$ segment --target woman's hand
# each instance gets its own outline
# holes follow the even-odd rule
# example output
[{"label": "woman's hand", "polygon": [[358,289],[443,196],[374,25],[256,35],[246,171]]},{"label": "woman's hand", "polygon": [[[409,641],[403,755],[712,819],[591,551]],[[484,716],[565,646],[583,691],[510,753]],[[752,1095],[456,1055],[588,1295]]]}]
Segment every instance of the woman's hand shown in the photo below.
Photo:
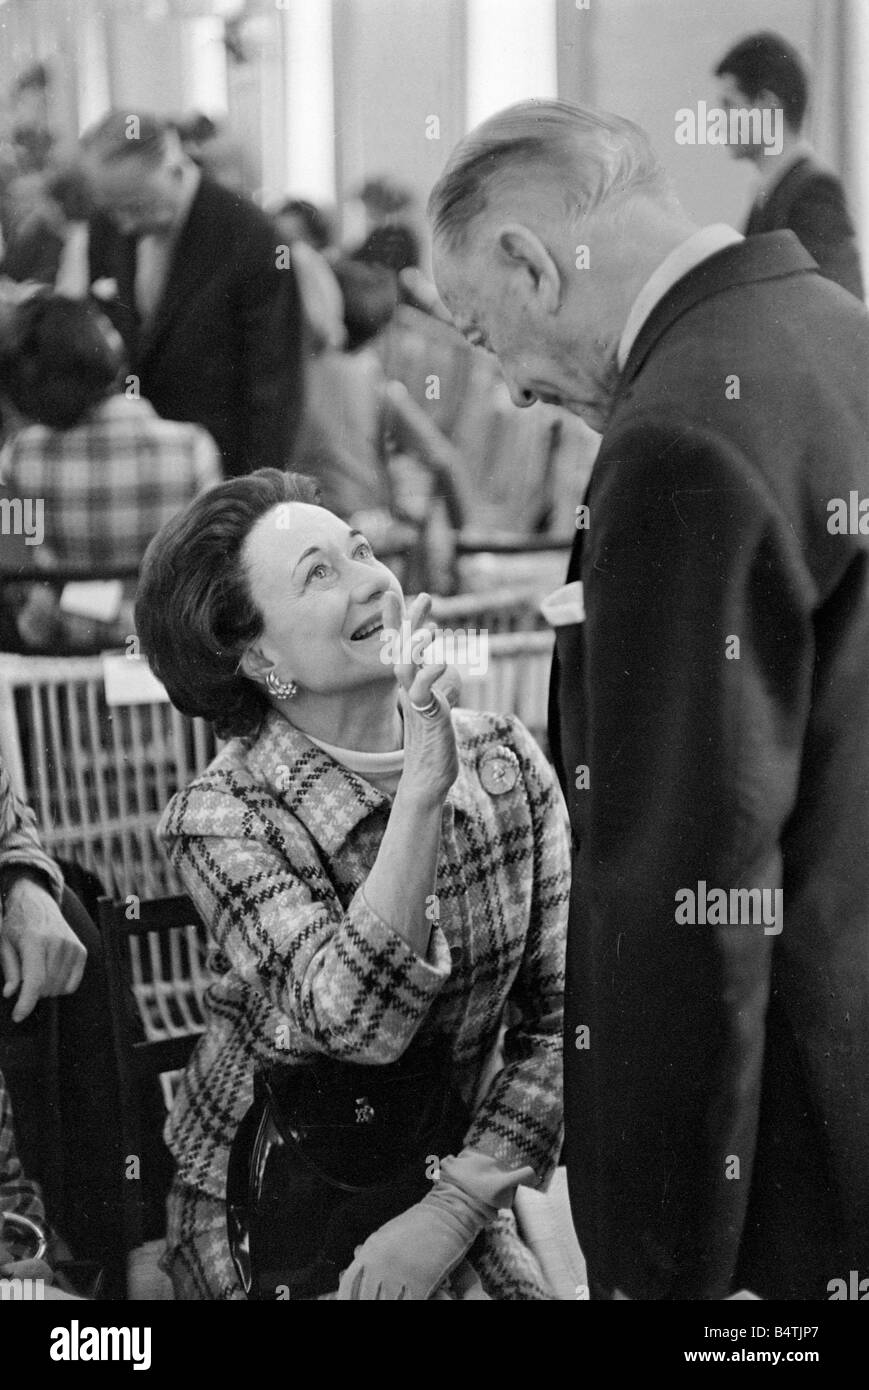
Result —
[{"label": "woman's hand", "polygon": [[[411,797],[417,804],[440,805],[458,774],[458,756],[448,700],[432,688],[448,669],[445,664],[423,664],[423,655],[434,640],[434,630],[427,622],[432,600],[428,594],[419,594],[406,614],[398,595],[389,590],[383,600],[383,625],[385,631],[399,635],[402,646],[410,649],[399,654],[410,659],[397,661],[395,669],[404,724],[404,769],[401,781],[402,798]],[[420,713],[425,708],[431,708],[431,714]]]},{"label": "woman's hand", "polygon": [[477,1199],[444,1178],[418,1203],[374,1232],[356,1251],[354,1261],[342,1276],[337,1296],[339,1301],[427,1301],[461,1261],[477,1236],[497,1214],[497,1209]]},{"label": "woman's hand", "polygon": [[[383,600],[383,633],[399,645],[393,662],[404,724],[404,766],[380,848],[364,886],[364,899],[372,912],[401,936],[419,957],[428,959],[437,914],[433,912],[437,891],[437,874],[443,806],[447,792],[458,774],[458,755],[447,696],[433,691],[434,682],[443,677],[447,669],[443,664],[422,665],[422,655],[433,639],[432,626],[424,626],[432,603],[428,595],[419,595],[406,615],[401,597],[390,591]],[[419,712],[430,707],[429,715]]]}]

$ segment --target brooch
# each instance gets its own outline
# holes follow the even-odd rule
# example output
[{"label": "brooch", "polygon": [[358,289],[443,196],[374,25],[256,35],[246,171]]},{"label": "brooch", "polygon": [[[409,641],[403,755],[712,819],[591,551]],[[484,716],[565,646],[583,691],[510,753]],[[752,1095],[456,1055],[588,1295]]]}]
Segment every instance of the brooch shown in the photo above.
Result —
[{"label": "brooch", "polygon": [[356,1098],[355,1104],[356,1108],[355,1119],[355,1124],[368,1124],[372,1123],[375,1117],[375,1112],[366,1096]]},{"label": "brooch", "polygon": [[478,769],[480,780],[485,790],[491,795],[499,795],[511,791],[515,786],[519,777],[519,762],[514,752],[505,745],[496,745],[482,754],[479,760]]}]

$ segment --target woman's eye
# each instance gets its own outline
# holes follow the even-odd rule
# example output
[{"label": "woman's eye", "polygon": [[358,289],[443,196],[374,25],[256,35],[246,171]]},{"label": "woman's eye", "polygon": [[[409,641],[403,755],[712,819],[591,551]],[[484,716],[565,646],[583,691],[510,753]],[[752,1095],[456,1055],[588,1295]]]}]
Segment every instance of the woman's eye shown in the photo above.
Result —
[{"label": "woman's eye", "polygon": [[369,558],[373,556],[373,551],[371,545],[367,542],[360,542],[354,549],[353,554],[354,558],[361,556],[364,558]]},{"label": "woman's eye", "polygon": [[311,568],[307,576],[308,580],[318,577],[324,577],[328,572],[329,567],[325,563],[321,562]]}]

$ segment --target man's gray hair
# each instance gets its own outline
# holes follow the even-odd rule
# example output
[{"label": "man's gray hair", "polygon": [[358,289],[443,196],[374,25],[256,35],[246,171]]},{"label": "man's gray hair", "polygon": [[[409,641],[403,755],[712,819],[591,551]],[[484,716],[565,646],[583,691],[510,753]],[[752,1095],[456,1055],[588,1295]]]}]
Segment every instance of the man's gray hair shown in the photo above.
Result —
[{"label": "man's gray hair", "polygon": [[496,192],[507,187],[521,189],[523,181],[548,172],[558,194],[564,198],[566,216],[575,222],[607,199],[638,190],[671,202],[674,196],[667,177],[643,129],[627,119],[559,100],[530,100],[506,108],[484,121],[457,145],[430,196],[428,210],[435,238],[441,238],[451,251],[461,249],[471,223],[485,210]]},{"label": "man's gray hair", "polygon": [[161,163],[167,150],[167,139],[170,123],[149,113],[111,110],[80,137],[80,149],[101,163],[111,163],[137,156],[153,166]]}]

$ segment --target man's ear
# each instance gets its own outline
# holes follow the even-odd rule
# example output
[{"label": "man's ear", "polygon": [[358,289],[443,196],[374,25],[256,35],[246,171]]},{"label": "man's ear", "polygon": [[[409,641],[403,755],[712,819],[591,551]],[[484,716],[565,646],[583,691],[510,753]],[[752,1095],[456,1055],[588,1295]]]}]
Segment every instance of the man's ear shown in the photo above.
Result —
[{"label": "man's ear", "polygon": [[762,88],[752,100],[745,99],[745,105],[750,108],[755,107],[760,109],[767,108],[783,108],[783,104],[780,97],[774,92],[769,89]]},{"label": "man's ear", "polygon": [[498,245],[500,250],[514,265],[522,268],[530,278],[535,293],[541,297],[542,307],[548,312],[557,312],[561,299],[561,277],[557,264],[540,238],[530,229],[519,222],[503,225],[498,235]]}]

